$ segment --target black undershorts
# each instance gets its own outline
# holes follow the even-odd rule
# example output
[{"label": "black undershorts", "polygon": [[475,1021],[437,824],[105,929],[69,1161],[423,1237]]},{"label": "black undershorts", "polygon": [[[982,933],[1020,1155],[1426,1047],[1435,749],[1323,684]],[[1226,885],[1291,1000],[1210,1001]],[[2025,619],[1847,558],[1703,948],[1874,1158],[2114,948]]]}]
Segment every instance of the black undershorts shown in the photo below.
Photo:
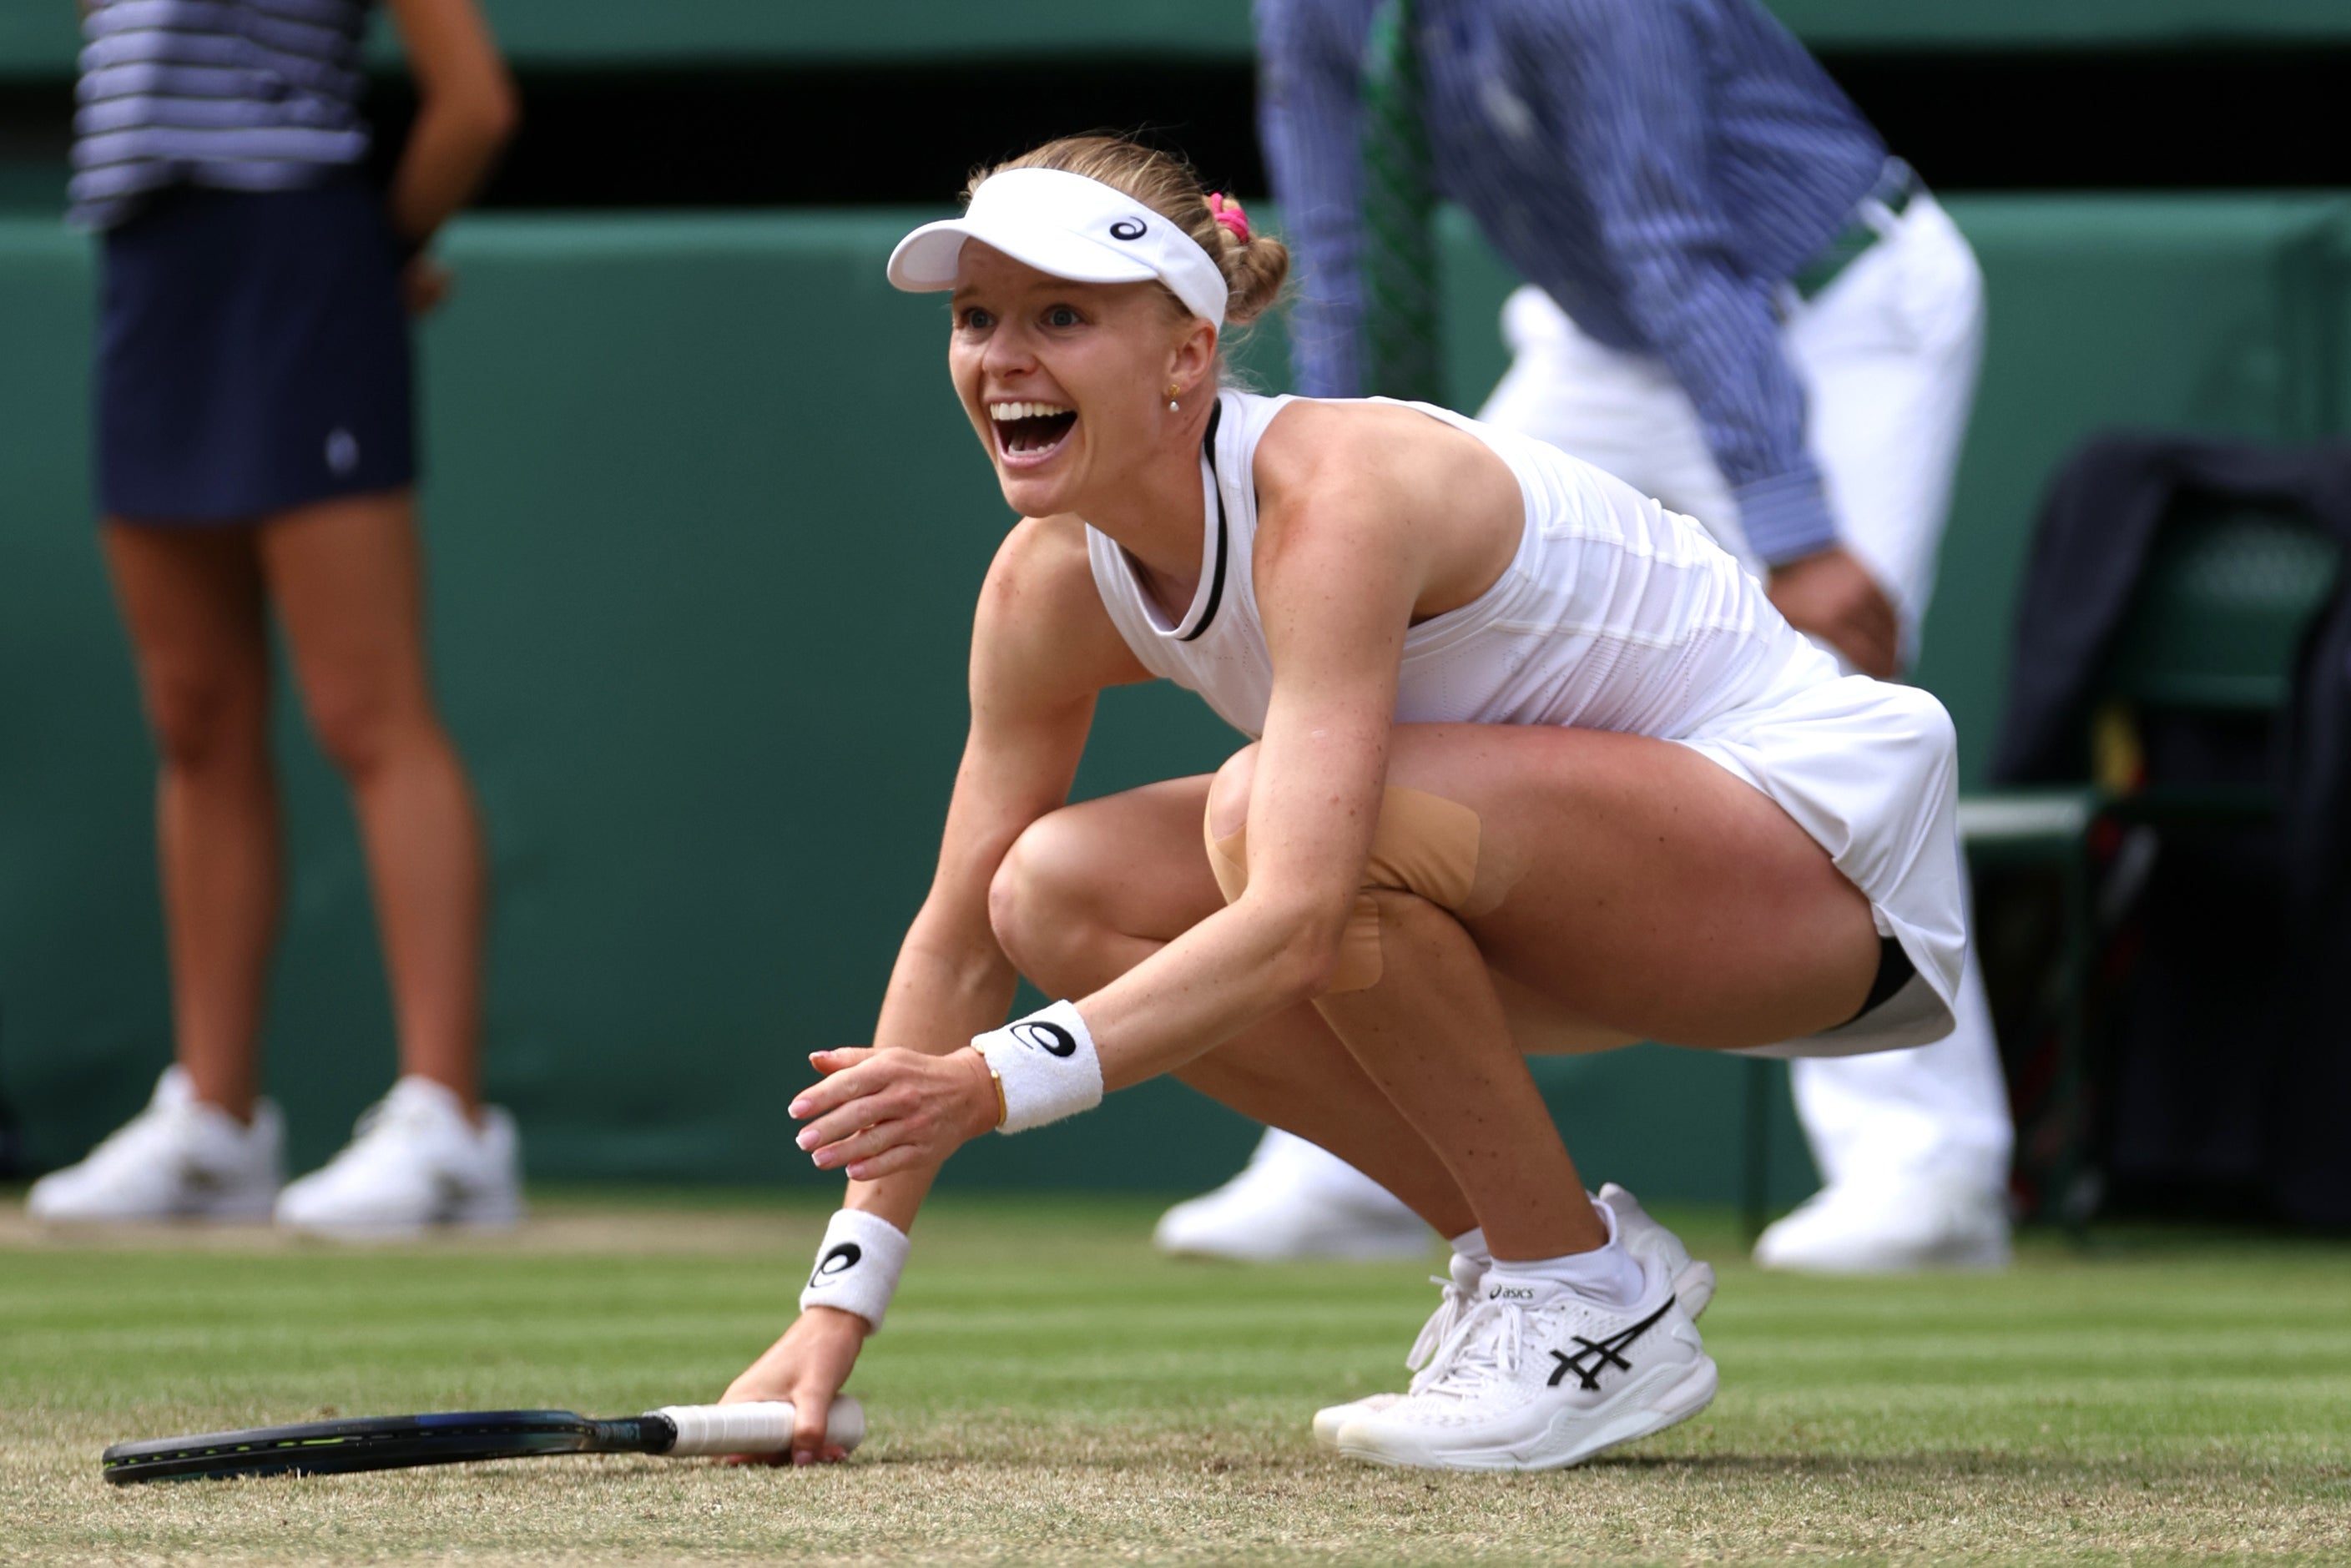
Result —
[{"label": "black undershorts", "polygon": [[1857,1021],[1892,998],[1916,974],[1915,964],[1896,939],[1886,936],[1881,938],[1880,956],[1876,977],[1864,1002],[1847,1024]]}]

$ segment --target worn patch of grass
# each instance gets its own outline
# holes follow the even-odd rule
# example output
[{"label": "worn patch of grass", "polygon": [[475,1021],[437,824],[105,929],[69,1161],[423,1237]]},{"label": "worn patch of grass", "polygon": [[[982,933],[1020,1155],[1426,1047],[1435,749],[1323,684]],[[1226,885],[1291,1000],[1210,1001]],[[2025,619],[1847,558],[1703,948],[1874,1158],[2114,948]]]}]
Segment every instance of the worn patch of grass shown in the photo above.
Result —
[{"label": "worn patch of grass", "polygon": [[2147,1233],[2112,1235],[2087,1255],[2041,1243],[2007,1276],[1844,1281],[1782,1279],[1746,1269],[1722,1225],[1671,1215],[1723,1276],[1705,1328],[1724,1389],[1705,1416],[1574,1472],[1503,1479],[1371,1470],[1316,1450],[1304,1424],[1315,1406],[1387,1385],[1432,1292],[1413,1266],[1231,1268],[1164,1261],[1147,1249],[1148,1204],[960,1199],[926,1214],[905,1291],[852,1385],[867,1400],[873,1437],[852,1466],[801,1473],[640,1459],[549,1459],[360,1477],[110,1489],[96,1458],[108,1441],[336,1414],[549,1406],[611,1415],[709,1396],[787,1321],[822,1217],[811,1207],[555,1204],[518,1241],[358,1251],[247,1234],[45,1239],[0,1210],[0,1561],[136,1563],[460,1560],[644,1563],[714,1558],[842,1562],[1745,1562],[1809,1555],[1997,1563],[2339,1559],[2351,1553],[2351,1248]]}]

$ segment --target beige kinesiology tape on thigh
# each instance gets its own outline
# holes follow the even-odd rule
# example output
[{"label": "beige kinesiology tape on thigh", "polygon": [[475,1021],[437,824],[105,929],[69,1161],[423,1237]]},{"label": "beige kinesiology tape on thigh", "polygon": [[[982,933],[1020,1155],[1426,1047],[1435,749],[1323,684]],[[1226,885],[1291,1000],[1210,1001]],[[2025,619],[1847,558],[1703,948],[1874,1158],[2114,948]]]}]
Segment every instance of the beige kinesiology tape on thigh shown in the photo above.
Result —
[{"label": "beige kinesiology tape on thigh", "polygon": [[[1343,939],[1340,959],[1328,990],[1337,992],[1365,989],[1378,983],[1383,972],[1380,901],[1372,895],[1383,890],[1408,893],[1458,915],[1469,902],[1479,869],[1481,821],[1477,812],[1456,801],[1420,790],[1392,786],[1385,789],[1366,864],[1364,890],[1357,897]],[[1210,867],[1228,904],[1238,900],[1249,881],[1246,825],[1220,840],[1204,821]]]}]

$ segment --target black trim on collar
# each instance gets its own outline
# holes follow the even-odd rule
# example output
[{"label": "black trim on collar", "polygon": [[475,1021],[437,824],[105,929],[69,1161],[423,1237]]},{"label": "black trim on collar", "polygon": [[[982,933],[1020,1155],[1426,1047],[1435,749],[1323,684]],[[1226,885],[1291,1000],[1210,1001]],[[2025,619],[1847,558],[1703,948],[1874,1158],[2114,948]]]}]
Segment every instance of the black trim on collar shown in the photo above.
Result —
[{"label": "black trim on collar", "polygon": [[1217,613],[1226,580],[1228,535],[1226,508],[1217,465],[1215,441],[1221,420],[1222,405],[1220,395],[1212,409],[1203,443],[1203,454],[1210,473],[1210,488],[1216,498],[1217,515],[1216,548],[1207,602],[1197,624],[1176,640],[1185,643],[1196,640],[1209,628]]}]

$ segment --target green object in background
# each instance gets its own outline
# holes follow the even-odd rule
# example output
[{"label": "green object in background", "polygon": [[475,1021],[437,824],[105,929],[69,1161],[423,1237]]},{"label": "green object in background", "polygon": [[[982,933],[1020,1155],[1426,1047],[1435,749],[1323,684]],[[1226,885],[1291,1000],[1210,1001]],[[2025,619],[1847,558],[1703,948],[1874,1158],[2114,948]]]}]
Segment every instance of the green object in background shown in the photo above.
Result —
[{"label": "green object in background", "polygon": [[[1248,0],[1129,0],[1113,7],[1091,0],[1013,0],[981,7],[961,0],[871,0],[853,7],[763,0],[483,0],[485,11],[510,57],[524,68],[613,67],[1067,59],[1121,56],[1244,62],[1252,49]],[[1764,0],[1768,7],[1815,50],[1904,52],[1950,49],[2049,50],[2338,43],[2351,38],[2351,9],[2335,0]],[[0,9],[0,79],[70,76],[78,43],[73,7],[64,0],[17,0]]]},{"label": "green object in background", "polygon": [[1413,0],[1383,0],[1371,23],[1362,71],[1363,363],[1362,393],[1422,402],[1441,401],[1437,254],[1434,229],[1437,201],[1424,104]]},{"label": "green object in background", "polygon": [[2337,547],[2311,521],[2288,511],[2250,506],[2223,512],[2207,507],[2166,522],[2141,580],[2141,586],[2107,655],[2114,695],[2147,707],[2265,714],[2283,713],[2291,700],[2295,658],[2311,624],[2333,596],[2341,564]]},{"label": "green object in background", "polygon": [[[819,1184],[776,1109],[806,1077],[805,1051],[864,1039],[897,941],[924,892],[965,720],[963,661],[976,586],[1008,517],[943,373],[944,306],[889,290],[880,264],[916,213],[781,216],[468,219],[448,242],[461,288],[423,340],[434,658],[446,712],[481,785],[498,889],[488,1001],[489,1089],[521,1115],[536,1175]],[[152,761],[88,517],[86,417],[90,325],[88,242],[29,218],[0,224],[0,1001],[9,1023],[0,1077],[38,1165],[63,1163],[136,1108],[169,1052],[152,852]],[[1971,779],[1989,749],[2032,509],[2053,463],[2092,430],[2134,422],[2292,440],[2341,427],[2333,308],[2346,275],[2346,203],[2332,199],[1969,198],[1949,204],[1984,260],[1991,310],[1988,358],[1919,676],[1953,708]],[[392,1073],[390,1017],[343,791],[289,710],[281,726],[293,871],[271,1005],[268,1086],[288,1107],[297,1165],[323,1159]],[[1738,1065],[1699,1053],[1648,1049],[1535,1064],[1584,1168],[1655,1196],[1728,1201],[1738,1192],[1742,1105]],[[1229,1175],[1254,1130],[1175,1083],[1154,1083],[1058,1128],[977,1143],[951,1167],[955,1182],[1187,1188]],[[1080,792],[1211,768],[1239,742],[1190,696],[1161,685],[1107,695]],[[1512,280],[1452,213],[1439,223],[1448,402],[1474,410],[1502,368],[1495,314]],[[1771,1135],[1776,1201],[1804,1190],[1802,1146],[1782,1102]],[[1284,346],[1274,321],[1244,351],[1259,384],[1279,389]]]}]

